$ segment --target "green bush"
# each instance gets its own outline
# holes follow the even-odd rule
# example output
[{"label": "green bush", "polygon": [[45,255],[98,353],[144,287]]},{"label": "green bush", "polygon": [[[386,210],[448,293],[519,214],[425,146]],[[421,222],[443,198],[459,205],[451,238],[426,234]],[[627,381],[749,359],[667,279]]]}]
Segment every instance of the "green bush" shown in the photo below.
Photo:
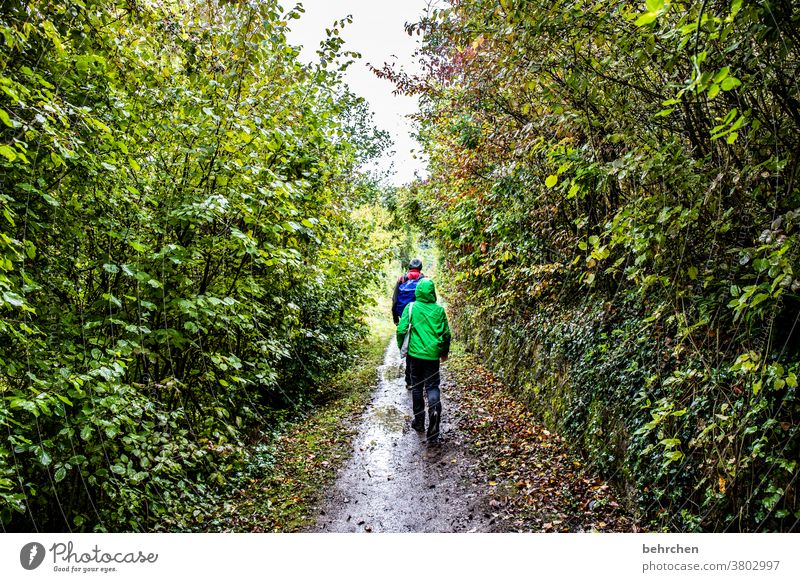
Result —
[{"label": "green bush", "polygon": [[388,71],[401,88],[418,93],[422,104],[421,135],[430,160],[430,177],[410,190],[397,211],[432,231],[445,255],[451,298],[461,336],[505,374],[548,423],[579,444],[594,463],[619,484],[647,526],[672,530],[795,530],[800,516],[796,493],[799,457],[797,379],[800,358],[798,244],[800,97],[795,80],[800,12],[788,2],[585,2],[569,0],[546,3],[470,0],[435,8],[410,29],[422,32],[427,74],[413,80]]},{"label": "green bush", "polygon": [[0,91],[0,378],[0,519],[7,530],[122,530],[180,529],[201,521],[232,470],[246,459],[245,439],[270,423],[270,411],[308,406],[321,379],[345,365],[350,347],[364,333],[363,310],[383,257],[370,240],[371,225],[354,214],[363,178],[358,168],[366,158],[379,153],[386,137],[371,126],[365,104],[342,84],[342,73],[354,55],[342,50],[337,28],[320,46],[321,65],[302,65],[284,33],[297,11],[284,12],[274,0],[242,3],[165,0],[143,3],[102,0],[36,1],[3,4]]}]

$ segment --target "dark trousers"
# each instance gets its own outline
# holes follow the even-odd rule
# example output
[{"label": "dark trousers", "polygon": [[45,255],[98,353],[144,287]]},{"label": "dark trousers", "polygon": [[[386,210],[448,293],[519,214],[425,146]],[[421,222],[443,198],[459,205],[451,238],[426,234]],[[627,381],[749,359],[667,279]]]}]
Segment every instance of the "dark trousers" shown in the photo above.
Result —
[{"label": "dark trousers", "polygon": [[426,360],[408,356],[406,365],[410,367],[412,390],[412,404],[415,426],[424,426],[425,420],[425,405],[423,395],[424,388],[428,399],[428,424],[427,437],[434,439],[438,437],[442,410],[440,399],[440,365],[439,360]]}]

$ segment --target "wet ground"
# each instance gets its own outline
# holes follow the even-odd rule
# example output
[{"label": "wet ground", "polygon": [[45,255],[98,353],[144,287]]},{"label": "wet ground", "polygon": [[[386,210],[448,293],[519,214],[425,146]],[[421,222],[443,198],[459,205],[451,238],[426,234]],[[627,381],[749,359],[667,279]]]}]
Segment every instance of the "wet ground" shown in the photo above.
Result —
[{"label": "wet ground", "polygon": [[492,524],[486,498],[479,484],[483,482],[477,463],[466,450],[465,438],[454,421],[460,416],[454,401],[447,397],[450,385],[444,372],[442,386],[442,406],[441,444],[430,446],[425,442],[425,434],[410,430],[411,412],[411,393],[405,387],[403,363],[395,342],[391,341],[387,349],[383,365],[378,369],[379,383],[372,401],[364,415],[355,440],[353,455],[340,471],[335,485],[321,505],[317,522],[309,531],[324,532],[440,532],[491,531]]}]

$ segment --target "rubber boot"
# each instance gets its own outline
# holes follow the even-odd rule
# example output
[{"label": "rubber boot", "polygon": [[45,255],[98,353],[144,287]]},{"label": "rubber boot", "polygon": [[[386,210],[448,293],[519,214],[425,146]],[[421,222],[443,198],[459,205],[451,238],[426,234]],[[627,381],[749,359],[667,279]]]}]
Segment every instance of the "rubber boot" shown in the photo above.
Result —
[{"label": "rubber boot", "polygon": [[425,432],[425,404],[422,387],[414,386],[412,390],[412,404],[413,418],[411,426],[413,430],[420,432]]},{"label": "rubber boot", "polygon": [[436,444],[439,439],[440,424],[441,416],[441,405],[429,408],[429,421],[427,433],[427,442],[430,444]]}]

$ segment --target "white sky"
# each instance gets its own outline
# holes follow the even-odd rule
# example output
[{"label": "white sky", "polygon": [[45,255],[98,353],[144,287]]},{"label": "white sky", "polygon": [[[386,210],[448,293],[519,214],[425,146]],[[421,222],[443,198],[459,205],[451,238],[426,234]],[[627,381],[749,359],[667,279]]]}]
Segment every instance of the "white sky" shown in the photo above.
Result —
[{"label": "white sky", "polygon": [[[352,14],[354,22],[342,29],[341,36],[346,42],[345,49],[359,52],[363,57],[350,66],[345,78],[353,92],[365,98],[375,115],[375,124],[390,133],[393,140],[395,153],[378,162],[381,168],[388,168],[392,163],[395,174],[389,181],[397,186],[413,180],[415,172],[424,177],[424,160],[412,158],[412,150],[420,150],[412,136],[413,124],[406,116],[417,111],[417,99],[408,97],[391,95],[395,85],[388,81],[380,79],[367,68],[367,62],[380,69],[385,62],[398,64],[404,70],[412,73],[419,70],[413,56],[419,37],[408,35],[404,29],[405,22],[417,22],[427,4],[427,0],[300,0],[306,10],[301,19],[290,21],[291,31],[288,37],[291,44],[304,46],[300,57],[307,62],[316,61],[319,42],[325,37],[325,28],[332,28],[334,21]],[[293,0],[280,0],[280,4],[288,9],[299,3]]]}]

